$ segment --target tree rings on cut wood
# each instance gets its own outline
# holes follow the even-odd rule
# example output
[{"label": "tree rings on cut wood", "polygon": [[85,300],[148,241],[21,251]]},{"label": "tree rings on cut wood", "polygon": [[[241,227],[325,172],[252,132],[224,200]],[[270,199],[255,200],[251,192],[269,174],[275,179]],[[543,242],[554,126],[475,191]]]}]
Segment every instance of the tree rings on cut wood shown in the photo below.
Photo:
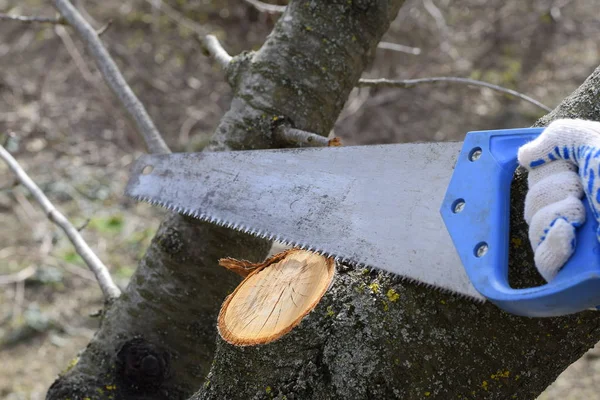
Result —
[{"label": "tree rings on cut wood", "polygon": [[292,330],[316,306],[331,284],[335,270],[334,260],[315,253],[298,249],[291,249],[272,256],[263,263],[253,264],[246,261],[239,261],[229,258],[220,260],[219,264],[242,275],[247,274],[245,279],[223,303],[218,319],[218,331],[224,340],[237,346],[264,344],[274,341]]}]

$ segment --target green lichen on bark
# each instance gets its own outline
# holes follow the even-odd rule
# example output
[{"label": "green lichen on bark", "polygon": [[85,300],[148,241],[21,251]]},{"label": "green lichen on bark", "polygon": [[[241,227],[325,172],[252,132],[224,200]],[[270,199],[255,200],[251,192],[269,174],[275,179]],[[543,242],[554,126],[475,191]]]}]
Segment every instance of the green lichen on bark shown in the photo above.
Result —
[{"label": "green lichen on bark", "polygon": [[[552,382],[560,371],[578,358],[600,338],[597,313],[589,311],[565,317],[539,319],[518,317],[501,311],[491,304],[478,304],[381,274],[346,269],[339,272],[333,285],[316,309],[290,334],[271,344],[249,348],[237,348],[219,340],[214,366],[208,377],[210,384],[195,395],[195,399],[348,399],[396,398],[401,399],[484,399],[533,399]],[[394,303],[386,294],[391,291],[396,294]],[[269,394],[263,390],[266,386],[273,388]]]}]

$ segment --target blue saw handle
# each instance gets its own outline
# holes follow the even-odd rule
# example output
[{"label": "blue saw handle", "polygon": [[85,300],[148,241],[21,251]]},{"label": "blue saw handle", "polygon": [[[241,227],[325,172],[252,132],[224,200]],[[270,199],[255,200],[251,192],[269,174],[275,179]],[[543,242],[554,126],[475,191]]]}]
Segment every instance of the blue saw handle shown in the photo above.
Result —
[{"label": "blue saw handle", "polygon": [[508,282],[508,261],[510,237],[510,190],[514,172],[518,166],[517,157],[518,148],[538,136],[544,128],[515,129],[469,132],[466,137],[441,208],[442,217],[472,284],[482,295],[505,311],[522,316],[541,317],[564,315],[577,312],[600,305],[600,245],[596,237],[597,223],[590,209],[587,198],[583,199],[586,210],[586,221],[577,231],[575,252],[553,280],[545,285],[522,289],[512,289]]}]

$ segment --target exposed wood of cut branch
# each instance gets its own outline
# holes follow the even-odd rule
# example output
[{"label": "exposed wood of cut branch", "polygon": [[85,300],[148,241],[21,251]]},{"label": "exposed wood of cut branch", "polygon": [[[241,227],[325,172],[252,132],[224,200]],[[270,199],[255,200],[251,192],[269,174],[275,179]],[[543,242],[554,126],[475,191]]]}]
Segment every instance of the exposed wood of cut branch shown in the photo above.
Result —
[{"label": "exposed wood of cut branch", "polygon": [[119,100],[123,108],[134,122],[138,132],[144,140],[150,153],[170,153],[170,151],[144,107],[125,80],[112,58],[100,40],[99,36],[92,26],[88,23],[68,0],[53,0],[54,6],[74,29],[86,45],[96,64],[108,85]]},{"label": "exposed wood of cut branch", "polygon": [[0,158],[4,160],[20,182],[31,194],[41,207],[48,218],[51,221],[62,229],[72,243],[76,251],[82,258],[90,269],[94,274],[97,280],[106,300],[112,300],[120,296],[120,290],[113,282],[107,268],[91,249],[76,229],[63,214],[59,212],[41,190],[25,172],[18,163],[6,149],[0,145]]},{"label": "exposed wood of cut branch", "polygon": [[506,88],[486,82],[466,78],[454,77],[433,77],[429,78],[424,78],[401,80],[394,80],[382,78],[378,79],[361,79],[357,86],[362,87],[383,87],[410,88],[422,84],[447,83],[459,83],[474,86],[484,87],[496,91],[514,96],[535,105],[540,108],[548,112],[552,110],[551,108],[532,98],[526,95],[511,89]]},{"label": "exposed wood of cut branch", "polygon": [[255,263],[245,260],[239,260],[232,258],[225,258],[219,260],[219,265],[245,278],[250,274],[257,269],[261,269],[270,264],[279,261],[283,258],[282,253],[277,253],[279,254],[274,255],[266,261],[262,263]]},{"label": "exposed wood of cut branch", "polygon": [[335,270],[334,260],[312,252],[298,249],[291,249],[275,255],[263,262],[253,265],[246,261],[239,261],[235,268],[236,261],[232,259],[220,260],[220,264],[241,274],[248,273],[247,277],[223,303],[218,320],[218,330],[222,338],[232,344],[240,346],[264,344],[274,341],[292,330],[316,306],[331,284]]}]

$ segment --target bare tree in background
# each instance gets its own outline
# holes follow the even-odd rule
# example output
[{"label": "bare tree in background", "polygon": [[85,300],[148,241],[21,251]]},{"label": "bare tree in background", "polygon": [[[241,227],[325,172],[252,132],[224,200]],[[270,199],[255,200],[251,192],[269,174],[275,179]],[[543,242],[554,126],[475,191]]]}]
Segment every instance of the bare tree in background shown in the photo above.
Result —
[{"label": "bare tree in background", "polygon": [[[276,398],[280,399],[389,398],[413,399],[442,398],[535,399],[564,369],[600,339],[597,314],[590,312],[559,318],[532,319],[509,315],[490,304],[479,305],[383,275],[339,265],[335,282],[316,309],[291,333],[270,345],[247,348],[234,348],[216,337],[216,316],[222,301],[240,279],[217,265],[217,259],[225,257],[261,261],[272,247],[270,242],[171,213],[163,222],[124,293],[106,304],[100,329],[76,362],[49,388],[48,399],[188,398],[217,399]],[[261,49],[231,58],[210,35],[199,38],[208,52],[222,67],[234,93],[230,109],[221,120],[206,151],[222,151],[292,146],[313,136],[327,137],[354,86],[370,84],[359,79],[403,1],[291,0]],[[134,123],[151,152],[169,152],[160,134],[106,52],[96,33],[67,0],[53,0],[58,12],[83,40],[110,87]],[[559,117],[576,117],[599,120],[597,89],[600,85],[600,70],[596,70],[576,91],[536,124],[542,126]],[[511,264],[533,268],[521,209],[526,188],[526,177],[520,173],[514,183]]]}]

